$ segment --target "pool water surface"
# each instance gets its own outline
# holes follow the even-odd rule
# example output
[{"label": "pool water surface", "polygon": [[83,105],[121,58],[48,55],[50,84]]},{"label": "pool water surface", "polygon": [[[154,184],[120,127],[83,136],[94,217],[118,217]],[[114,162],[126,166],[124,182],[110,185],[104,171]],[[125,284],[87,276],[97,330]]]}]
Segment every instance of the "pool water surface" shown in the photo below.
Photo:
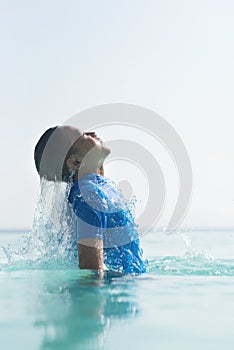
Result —
[{"label": "pool water surface", "polygon": [[[168,236],[160,232],[152,232],[141,239],[145,254],[150,261],[147,273],[136,276],[129,275],[121,276],[110,273],[100,276],[88,270],[46,268],[12,263],[7,265],[5,255],[1,251],[0,270],[0,331],[1,349],[82,349],[142,349],[150,350],[217,349],[233,350],[234,344],[234,230],[217,231],[210,230],[179,233]],[[5,247],[8,243],[17,246],[20,233],[1,233],[0,245]]]}]

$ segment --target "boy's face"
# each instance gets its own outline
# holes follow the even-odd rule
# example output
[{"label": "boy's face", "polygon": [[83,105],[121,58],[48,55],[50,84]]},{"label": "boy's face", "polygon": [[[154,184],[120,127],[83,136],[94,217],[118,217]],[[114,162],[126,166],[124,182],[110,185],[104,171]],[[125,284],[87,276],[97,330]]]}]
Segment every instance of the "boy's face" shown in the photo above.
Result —
[{"label": "boy's face", "polygon": [[89,152],[95,152],[96,155],[100,154],[100,156],[104,156],[106,153],[106,157],[110,152],[110,149],[107,147],[105,145],[95,132],[83,132],[85,133],[81,133],[81,134],[75,143],[74,143],[72,148],[78,152],[74,152],[81,157],[81,160],[89,154]]},{"label": "boy's face", "polygon": [[73,139],[75,134],[77,135],[77,139],[74,143],[72,147],[72,152],[69,158],[68,166],[71,167],[71,161],[79,167],[81,164],[81,168],[84,168],[89,171],[94,171],[97,167],[99,168],[103,163],[106,157],[110,154],[111,150],[105,145],[95,132],[86,132],[82,133],[78,128],[69,127],[69,131],[66,126],[64,132],[69,132]]}]

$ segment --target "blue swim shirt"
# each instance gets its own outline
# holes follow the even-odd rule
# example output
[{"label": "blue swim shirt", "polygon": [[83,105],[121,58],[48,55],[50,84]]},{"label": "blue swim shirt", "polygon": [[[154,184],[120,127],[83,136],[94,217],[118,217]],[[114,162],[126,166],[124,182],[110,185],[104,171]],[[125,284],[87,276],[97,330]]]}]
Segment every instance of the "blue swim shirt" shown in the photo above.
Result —
[{"label": "blue swim shirt", "polygon": [[73,211],[76,215],[76,222],[74,236],[77,242],[83,238],[97,238],[103,240],[104,254],[104,263],[109,270],[127,273],[141,273],[145,272],[148,261],[143,259],[143,253],[138,236],[137,227],[135,223],[133,214],[129,208],[127,202],[113,181],[108,178],[95,174],[86,174],[72,185],[68,199],[71,204]]}]

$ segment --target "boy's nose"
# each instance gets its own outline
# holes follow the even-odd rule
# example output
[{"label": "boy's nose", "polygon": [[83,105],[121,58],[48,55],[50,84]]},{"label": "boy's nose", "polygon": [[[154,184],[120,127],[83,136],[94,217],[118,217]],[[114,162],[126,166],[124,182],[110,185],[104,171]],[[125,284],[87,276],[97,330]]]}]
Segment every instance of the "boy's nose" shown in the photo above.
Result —
[{"label": "boy's nose", "polygon": [[98,137],[97,133],[93,131],[94,132],[85,132],[84,134],[88,136],[90,136],[94,138],[102,143],[102,141],[100,137]]}]

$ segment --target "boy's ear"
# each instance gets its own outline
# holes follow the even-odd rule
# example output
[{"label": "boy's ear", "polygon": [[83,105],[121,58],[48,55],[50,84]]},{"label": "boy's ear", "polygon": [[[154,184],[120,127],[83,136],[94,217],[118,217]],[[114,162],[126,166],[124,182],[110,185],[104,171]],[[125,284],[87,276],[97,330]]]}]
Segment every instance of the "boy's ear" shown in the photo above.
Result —
[{"label": "boy's ear", "polygon": [[100,171],[100,175],[104,176],[104,169],[103,165],[102,165],[99,170]]},{"label": "boy's ear", "polygon": [[80,165],[80,162],[76,160],[71,160],[73,159],[69,158],[66,160],[66,164],[69,169],[78,170]]}]

